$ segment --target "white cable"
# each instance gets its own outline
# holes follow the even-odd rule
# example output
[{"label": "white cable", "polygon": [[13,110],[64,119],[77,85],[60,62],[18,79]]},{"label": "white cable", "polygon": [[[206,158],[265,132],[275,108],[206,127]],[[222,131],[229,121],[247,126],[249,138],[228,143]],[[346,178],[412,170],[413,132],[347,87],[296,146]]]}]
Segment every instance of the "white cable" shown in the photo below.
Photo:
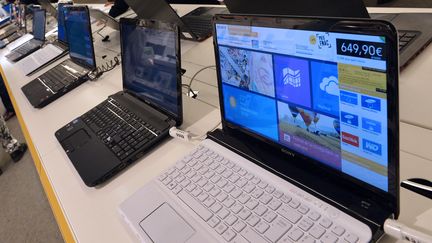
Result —
[{"label": "white cable", "polygon": [[392,219],[387,219],[384,224],[384,232],[389,235],[395,238],[415,243],[432,243],[432,237],[428,235],[408,227],[405,225]]}]

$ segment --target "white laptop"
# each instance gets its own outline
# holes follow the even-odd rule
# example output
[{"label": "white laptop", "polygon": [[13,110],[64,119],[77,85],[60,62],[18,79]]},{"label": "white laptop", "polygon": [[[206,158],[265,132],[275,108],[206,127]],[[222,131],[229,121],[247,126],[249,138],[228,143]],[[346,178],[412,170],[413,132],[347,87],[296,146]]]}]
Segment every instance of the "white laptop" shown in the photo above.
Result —
[{"label": "white laptop", "polygon": [[381,238],[385,219],[399,217],[399,189],[398,64],[397,37],[395,29],[390,23],[373,20],[353,20],[329,18],[275,17],[236,15],[217,15],[214,20],[214,38],[222,123],[223,129],[214,131],[192,151],[119,205],[119,212],[133,235],[141,242],[236,242],[375,242]]}]

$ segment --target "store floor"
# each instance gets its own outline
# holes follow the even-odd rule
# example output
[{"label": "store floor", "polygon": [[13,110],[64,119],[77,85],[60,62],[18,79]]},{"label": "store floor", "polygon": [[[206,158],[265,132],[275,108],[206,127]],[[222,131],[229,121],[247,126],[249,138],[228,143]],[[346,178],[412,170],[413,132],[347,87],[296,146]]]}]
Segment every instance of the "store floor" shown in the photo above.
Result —
[{"label": "store floor", "polygon": [[[17,163],[13,163],[5,152],[1,149],[0,154],[0,165],[4,172],[0,177],[0,242],[11,243],[24,243],[28,242],[37,243],[53,243],[64,242],[39,179],[32,159],[28,150],[24,157]],[[15,117],[8,121],[8,126],[13,134],[19,141],[23,141],[23,135],[20,129],[18,121]]]}]

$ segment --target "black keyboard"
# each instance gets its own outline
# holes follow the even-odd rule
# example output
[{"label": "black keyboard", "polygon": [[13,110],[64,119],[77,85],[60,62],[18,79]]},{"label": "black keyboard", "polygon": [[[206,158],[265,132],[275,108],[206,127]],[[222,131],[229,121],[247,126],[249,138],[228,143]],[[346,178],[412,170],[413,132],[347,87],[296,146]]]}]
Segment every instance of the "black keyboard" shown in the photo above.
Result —
[{"label": "black keyboard", "polygon": [[410,31],[398,30],[399,38],[399,51],[403,49],[410,44],[415,37],[419,35],[419,32],[415,31]]},{"label": "black keyboard", "polygon": [[120,160],[125,160],[130,155],[139,150],[162,133],[144,121],[125,107],[121,105],[115,100],[109,97],[108,99],[81,116],[81,118],[90,128]]},{"label": "black keyboard", "polygon": [[26,43],[20,46],[13,51],[15,52],[23,55],[33,50],[36,48],[38,48],[39,45],[36,44],[32,42],[26,42]]},{"label": "black keyboard", "polygon": [[189,16],[187,17],[183,17],[182,20],[189,29],[196,35],[200,37],[206,37],[211,36],[212,32],[212,27],[211,18],[200,18]]},{"label": "black keyboard", "polygon": [[77,80],[79,77],[67,71],[68,70],[61,65],[58,65],[44,74],[40,77],[40,80],[54,92],[57,92]]}]

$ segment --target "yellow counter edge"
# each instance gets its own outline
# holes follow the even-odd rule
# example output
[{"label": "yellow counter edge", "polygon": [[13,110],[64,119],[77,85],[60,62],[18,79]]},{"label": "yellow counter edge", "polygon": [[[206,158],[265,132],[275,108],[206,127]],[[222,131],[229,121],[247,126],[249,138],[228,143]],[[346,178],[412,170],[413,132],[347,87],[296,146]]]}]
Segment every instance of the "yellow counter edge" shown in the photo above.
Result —
[{"label": "yellow counter edge", "polygon": [[74,243],[75,241],[73,234],[70,229],[67,221],[61,208],[56,196],[45,172],[41,164],[41,162],[35,147],[28,132],[27,128],[17,105],[14,97],[9,86],[7,79],[4,73],[1,64],[0,67],[0,71],[4,81],[11,100],[18,120],[28,146],[30,152],[35,164],[36,169],[39,174],[40,180],[43,187],[60,230],[62,235],[65,242],[70,243]]}]

